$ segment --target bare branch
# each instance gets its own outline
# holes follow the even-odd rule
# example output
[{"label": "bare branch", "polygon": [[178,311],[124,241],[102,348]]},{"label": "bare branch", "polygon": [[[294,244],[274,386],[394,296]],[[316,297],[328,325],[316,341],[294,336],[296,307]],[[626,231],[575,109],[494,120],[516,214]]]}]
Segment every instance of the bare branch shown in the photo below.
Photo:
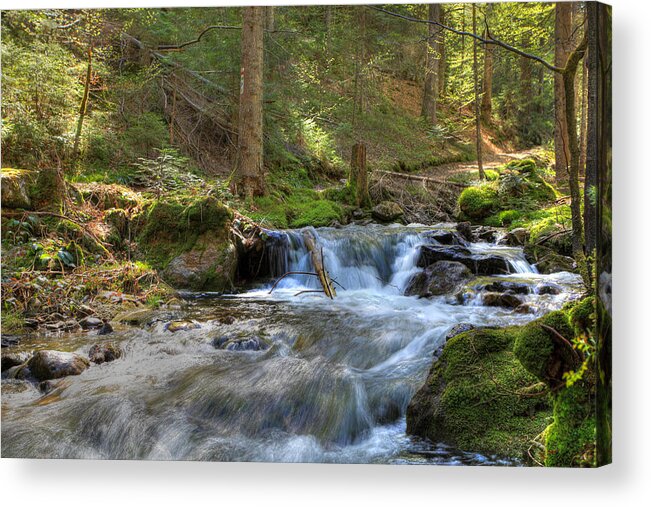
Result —
[{"label": "bare branch", "polygon": [[519,49],[491,36],[489,30],[487,30],[488,39],[472,32],[456,29],[436,21],[420,19],[386,10],[375,6],[367,6],[368,8],[399,18],[412,22],[424,24],[433,24],[450,32],[463,36],[467,36],[477,40],[484,44],[491,44],[499,46],[522,57],[537,61],[553,72],[563,73],[564,69],[553,65],[542,58]]}]

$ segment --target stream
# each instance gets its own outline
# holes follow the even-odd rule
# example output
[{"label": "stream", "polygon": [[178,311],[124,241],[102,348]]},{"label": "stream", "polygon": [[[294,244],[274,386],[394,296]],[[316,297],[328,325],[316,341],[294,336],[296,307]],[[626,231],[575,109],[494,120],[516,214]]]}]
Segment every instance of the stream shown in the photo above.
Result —
[{"label": "stream", "polygon": [[[519,465],[518,460],[463,451],[405,435],[405,413],[410,400],[425,380],[434,354],[453,325],[500,326],[526,323],[578,296],[582,289],[580,276],[568,273],[539,275],[518,248],[476,242],[466,246],[472,253],[498,255],[507,260],[510,274],[482,278],[486,281],[514,281],[531,287],[528,294],[521,296],[532,308],[534,313],[519,313],[510,308],[482,306],[481,291],[468,291],[462,303],[448,295],[419,299],[402,295],[411,277],[422,269],[417,266],[420,244],[433,242],[427,233],[452,228],[453,224],[433,226],[348,226],[340,229],[324,228],[314,231],[322,247],[326,268],[340,285],[333,301],[316,292],[302,292],[319,289],[317,277],[296,274],[283,279],[270,295],[272,279],[288,271],[313,271],[299,231],[279,233],[265,260],[274,277],[235,295],[185,294],[186,307],[158,311],[146,326],[115,326],[115,333],[103,338],[93,332],[56,336],[37,335],[25,339],[16,350],[52,349],[74,351],[87,356],[90,346],[104,339],[119,343],[126,354],[116,361],[92,366],[81,375],[63,378],[54,390],[44,396],[34,384],[6,379],[2,381],[2,457],[10,457],[420,464],[479,465]],[[165,328],[169,320],[195,320],[201,327],[172,333]],[[537,294],[537,287],[544,283],[560,288],[559,294]]]}]

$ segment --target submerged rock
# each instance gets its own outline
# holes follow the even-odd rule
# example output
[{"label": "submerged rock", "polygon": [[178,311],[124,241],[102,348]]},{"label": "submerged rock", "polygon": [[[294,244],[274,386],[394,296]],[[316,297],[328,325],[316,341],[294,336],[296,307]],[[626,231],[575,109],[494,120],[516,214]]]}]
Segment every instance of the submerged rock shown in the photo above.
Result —
[{"label": "submerged rock", "polygon": [[166,330],[167,330],[173,333],[175,332],[191,330],[200,328],[200,325],[198,323],[190,321],[173,321],[166,325]]},{"label": "submerged rock", "polygon": [[504,293],[494,293],[490,292],[488,293],[482,294],[482,302],[484,306],[495,307],[501,307],[516,308],[520,306],[522,302],[518,297],[508,291]]},{"label": "submerged rock", "polygon": [[403,216],[404,212],[400,206],[396,203],[391,201],[383,201],[374,207],[372,211],[372,216],[376,219],[382,222],[392,222],[397,220]]},{"label": "submerged rock", "polygon": [[19,353],[13,353],[3,354],[1,360],[1,371],[4,372],[9,369],[13,367],[21,365],[28,361],[30,357],[30,354],[26,352],[21,352]]},{"label": "submerged rock", "polygon": [[111,343],[100,343],[92,346],[89,352],[89,360],[96,364],[100,364],[113,361],[121,357],[124,354],[117,344]]},{"label": "submerged rock", "polygon": [[269,342],[263,338],[257,336],[249,337],[233,337],[228,335],[215,338],[212,342],[212,345],[216,348],[224,350],[237,351],[258,351],[267,350],[270,346]]},{"label": "submerged rock", "polygon": [[27,363],[27,366],[34,377],[40,381],[54,379],[70,375],[79,375],[91,365],[87,359],[77,354],[52,350],[40,350],[35,353]]},{"label": "submerged rock", "polygon": [[507,291],[514,294],[519,294],[524,295],[529,294],[530,290],[529,286],[524,283],[513,282],[507,281],[495,281],[481,287],[481,290],[492,292],[503,293]]},{"label": "submerged rock", "polygon": [[99,328],[103,326],[103,321],[96,317],[88,316],[79,321],[79,323],[83,329],[90,329]]},{"label": "submerged rock", "polygon": [[410,281],[405,291],[405,296],[412,296],[427,297],[454,293],[462,288],[467,281],[473,276],[468,267],[461,263],[453,261],[438,261],[428,266],[421,272],[416,274]]},{"label": "submerged rock", "polygon": [[1,340],[1,347],[4,348],[12,347],[17,345],[20,343],[21,337],[17,335],[3,334]]}]

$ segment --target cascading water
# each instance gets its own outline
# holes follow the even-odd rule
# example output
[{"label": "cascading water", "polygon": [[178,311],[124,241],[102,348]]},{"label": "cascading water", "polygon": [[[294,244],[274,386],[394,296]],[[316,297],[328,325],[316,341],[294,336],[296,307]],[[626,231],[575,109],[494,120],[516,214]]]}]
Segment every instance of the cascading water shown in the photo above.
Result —
[{"label": "cascading water", "polygon": [[[410,279],[418,272],[420,245],[437,243],[426,236],[433,228],[413,227],[352,226],[313,231],[322,247],[326,269],[344,287],[332,301],[317,293],[295,294],[319,287],[316,277],[295,274],[284,279],[270,295],[270,282],[239,295],[191,299],[186,311],[162,313],[149,327],[117,329],[112,341],[119,341],[126,354],[117,361],[92,367],[78,377],[67,377],[45,397],[31,385],[3,379],[2,455],[21,457],[299,461],[318,462],[496,464],[498,460],[410,438],[405,433],[405,412],[410,400],[425,379],[434,353],[451,327],[459,323],[500,326],[528,322],[537,314],[522,314],[506,308],[481,306],[471,299],[466,305],[443,297],[421,299],[402,295]],[[463,246],[473,254],[504,257],[512,273],[484,279],[528,284],[532,288],[524,298],[542,312],[558,307],[581,290],[581,280],[573,274],[540,275],[527,263],[520,249],[477,243]],[[300,231],[275,234],[268,253],[269,271],[276,277],[288,271],[313,271]],[[250,351],[221,350],[212,344],[226,340],[253,339],[270,344],[266,350]],[[56,347],[85,353],[98,337],[81,334],[69,337]],[[202,327],[174,333],[165,330],[163,319],[195,319]],[[538,294],[536,288],[542,281],[562,288],[559,294]],[[33,348],[52,348],[51,344],[39,337],[20,345]]]}]

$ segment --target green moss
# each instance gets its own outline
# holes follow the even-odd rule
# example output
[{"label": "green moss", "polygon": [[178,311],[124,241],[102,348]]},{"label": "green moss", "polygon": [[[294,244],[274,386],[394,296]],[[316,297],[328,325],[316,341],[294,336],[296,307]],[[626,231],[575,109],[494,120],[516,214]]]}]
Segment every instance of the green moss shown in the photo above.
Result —
[{"label": "green moss", "polygon": [[228,224],[232,217],[232,212],[218,200],[213,197],[202,197],[176,196],[154,202],[145,215],[142,230],[139,236],[139,242],[146,255],[146,259],[155,269],[163,269],[171,259],[184,252],[191,250],[200,236],[207,232],[214,233],[216,237],[226,236]]},{"label": "green moss", "polygon": [[461,212],[467,217],[475,221],[484,219],[491,215],[499,206],[497,190],[494,185],[489,183],[478,186],[469,187],[463,190],[458,201]]},{"label": "green moss", "polygon": [[523,366],[540,380],[548,381],[548,365],[555,348],[549,331],[545,330],[541,325],[546,325],[569,339],[573,334],[569,326],[567,315],[564,311],[556,311],[548,314],[543,317],[524,326],[518,331],[514,348],[514,353]]},{"label": "green moss", "polygon": [[439,400],[434,409],[435,413],[426,431],[426,436],[434,441],[445,441],[464,449],[515,457],[523,456],[532,439],[545,428],[551,415],[545,397],[525,396],[519,394],[536,392],[541,386],[537,379],[523,368],[512,351],[518,328],[500,329],[478,329],[461,334],[448,341],[441,358],[433,370],[428,383]]},{"label": "green moss", "polygon": [[320,196],[318,192],[304,188],[296,189],[288,195],[276,194],[258,198],[255,201],[256,210],[248,214],[253,220],[279,228],[299,228],[307,226],[319,227],[328,225],[335,221],[342,221],[345,213],[343,206],[338,203]]},{"label": "green moss", "polygon": [[595,300],[593,296],[589,296],[572,306],[569,310],[569,319],[574,329],[574,333],[577,335],[588,333],[594,333],[596,312],[595,304]]},{"label": "green moss", "polygon": [[499,178],[500,174],[497,170],[487,169],[489,170],[485,170],[485,174],[487,182],[488,181],[497,181]]},{"label": "green moss", "polygon": [[594,402],[590,386],[583,381],[561,390],[554,398],[553,423],[545,430],[546,440],[546,454],[545,465],[553,467],[563,467],[594,466],[595,429]]}]

